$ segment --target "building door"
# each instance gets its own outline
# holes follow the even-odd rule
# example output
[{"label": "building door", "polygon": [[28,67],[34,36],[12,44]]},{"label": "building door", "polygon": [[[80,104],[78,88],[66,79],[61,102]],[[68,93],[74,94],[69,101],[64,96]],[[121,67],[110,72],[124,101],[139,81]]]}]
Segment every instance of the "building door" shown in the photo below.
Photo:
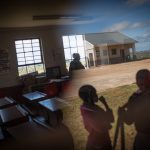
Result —
[{"label": "building door", "polygon": [[94,66],[94,64],[93,53],[89,53],[89,66]]},{"label": "building door", "polygon": [[125,60],[125,53],[124,49],[120,49],[120,55],[122,59],[123,63]]},{"label": "building door", "polygon": [[96,65],[101,65],[101,59],[100,54],[100,50],[96,50]]}]

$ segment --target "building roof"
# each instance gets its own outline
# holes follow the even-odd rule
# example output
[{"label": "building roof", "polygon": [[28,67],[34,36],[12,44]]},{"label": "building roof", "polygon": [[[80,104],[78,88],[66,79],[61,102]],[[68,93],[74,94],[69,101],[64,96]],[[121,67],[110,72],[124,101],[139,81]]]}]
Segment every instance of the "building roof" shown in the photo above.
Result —
[{"label": "building roof", "polygon": [[111,45],[121,44],[136,43],[137,41],[119,32],[106,32],[102,33],[91,33],[85,34],[85,40],[89,42],[94,45],[106,44]]}]

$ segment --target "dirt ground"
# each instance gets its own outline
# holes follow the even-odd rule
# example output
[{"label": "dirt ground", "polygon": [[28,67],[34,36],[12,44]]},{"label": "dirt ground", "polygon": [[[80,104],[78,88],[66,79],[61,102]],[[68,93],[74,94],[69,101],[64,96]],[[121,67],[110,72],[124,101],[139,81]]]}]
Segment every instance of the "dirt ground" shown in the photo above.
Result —
[{"label": "dirt ground", "polygon": [[82,70],[76,71],[75,70],[73,79],[71,82],[69,87],[65,92],[63,95],[63,97],[73,97],[78,95],[78,90],[82,85],[86,84],[90,84],[94,86],[97,90],[99,92],[104,91],[107,89],[108,89],[124,85],[127,85],[135,82],[135,76],[137,71],[141,69],[150,69],[150,59],[146,59],[146,60],[137,61],[124,63],[118,64],[109,65],[101,66],[93,68]]}]

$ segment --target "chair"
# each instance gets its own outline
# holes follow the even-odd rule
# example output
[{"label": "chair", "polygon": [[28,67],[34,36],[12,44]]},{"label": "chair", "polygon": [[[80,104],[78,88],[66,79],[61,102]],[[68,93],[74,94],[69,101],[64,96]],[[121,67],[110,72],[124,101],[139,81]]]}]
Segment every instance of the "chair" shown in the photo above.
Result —
[{"label": "chair", "polygon": [[46,74],[47,78],[52,79],[57,79],[61,78],[61,71],[60,66],[54,66],[56,67],[52,67],[46,68]]}]

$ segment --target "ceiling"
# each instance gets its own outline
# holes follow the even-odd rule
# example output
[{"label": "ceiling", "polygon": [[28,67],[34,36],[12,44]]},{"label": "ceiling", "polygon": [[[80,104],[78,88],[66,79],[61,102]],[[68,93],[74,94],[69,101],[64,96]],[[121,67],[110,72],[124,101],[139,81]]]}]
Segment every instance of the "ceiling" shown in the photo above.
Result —
[{"label": "ceiling", "polygon": [[13,0],[11,1],[7,0],[3,1],[5,2],[0,2],[0,28],[15,27],[28,27],[39,26],[60,25],[65,25],[82,24],[86,22],[87,21],[94,19],[94,12],[91,11],[92,9],[89,12],[89,8],[94,8],[98,4],[96,3],[89,3],[89,1],[88,0],[80,2],[81,1],[75,0],[74,1],[68,0],[61,0],[63,1],[55,0],[26,0]]}]

